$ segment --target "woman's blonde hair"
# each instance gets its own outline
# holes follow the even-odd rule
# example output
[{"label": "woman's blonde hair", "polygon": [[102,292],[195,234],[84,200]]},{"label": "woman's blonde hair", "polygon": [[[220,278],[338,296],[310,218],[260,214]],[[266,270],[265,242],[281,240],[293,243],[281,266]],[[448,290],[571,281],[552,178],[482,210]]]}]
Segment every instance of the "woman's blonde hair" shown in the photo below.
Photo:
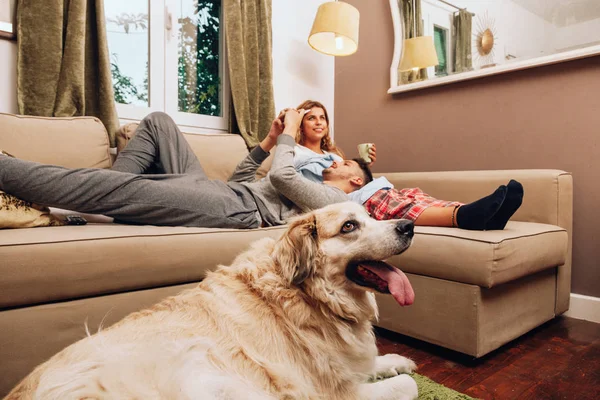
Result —
[{"label": "woman's blonde hair", "polygon": [[[306,100],[297,107],[298,110],[303,109],[309,110],[316,107],[322,109],[327,123],[326,135],[322,138],[320,146],[321,150],[333,153],[338,155],[343,158],[345,157],[343,152],[339,149],[337,147],[333,141],[331,140],[329,128],[329,119],[327,110],[323,104],[317,101],[311,100]],[[302,123],[300,129],[296,137],[296,142],[301,145],[304,145],[305,139],[304,133],[302,131]]]}]

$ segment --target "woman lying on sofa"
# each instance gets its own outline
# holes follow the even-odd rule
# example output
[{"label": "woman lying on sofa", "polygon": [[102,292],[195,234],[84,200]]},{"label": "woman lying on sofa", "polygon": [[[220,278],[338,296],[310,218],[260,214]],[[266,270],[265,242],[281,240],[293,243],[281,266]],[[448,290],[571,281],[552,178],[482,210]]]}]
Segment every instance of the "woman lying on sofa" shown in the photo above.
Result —
[{"label": "woman lying on sofa", "polygon": [[[471,230],[502,230],[510,218],[521,205],[523,196],[523,186],[513,179],[506,185],[501,185],[490,195],[468,204],[436,199],[424,193],[418,188],[395,189],[384,176],[374,180],[361,189],[350,194],[352,200],[364,205],[368,212],[376,219],[384,219],[403,218],[413,220],[416,225],[454,227]],[[322,182],[322,170],[333,165],[344,160],[343,153],[329,137],[329,120],[326,108],[319,102],[307,100],[296,108],[310,110],[304,116],[296,138],[294,165],[303,176],[317,182]],[[372,163],[376,161],[376,149],[374,145],[369,152]]]}]

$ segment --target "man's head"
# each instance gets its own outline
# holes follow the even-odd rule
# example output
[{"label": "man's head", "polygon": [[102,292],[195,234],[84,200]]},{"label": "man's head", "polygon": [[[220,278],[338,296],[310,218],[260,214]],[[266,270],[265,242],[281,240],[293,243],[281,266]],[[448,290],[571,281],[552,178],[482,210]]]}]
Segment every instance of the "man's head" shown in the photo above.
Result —
[{"label": "man's head", "polygon": [[362,158],[358,158],[350,160],[335,161],[330,168],[326,168],[323,172],[323,180],[325,184],[337,187],[347,193],[350,193],[361,188],[365,185],[373,180],[372,174],[367,163]]}]

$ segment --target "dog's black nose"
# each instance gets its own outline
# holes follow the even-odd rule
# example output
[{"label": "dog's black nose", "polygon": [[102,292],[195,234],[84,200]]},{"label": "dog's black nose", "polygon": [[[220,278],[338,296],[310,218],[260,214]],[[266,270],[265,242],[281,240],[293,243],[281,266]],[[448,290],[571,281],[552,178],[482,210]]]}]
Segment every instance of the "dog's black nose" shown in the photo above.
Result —
[{"label": "dog's black nose", "polygon": [[409,236],[407,237],[411,238],[414,236],[414,224],[412,221],[408,220],[399,220],[396,224],[396,230],[402,235]]}]

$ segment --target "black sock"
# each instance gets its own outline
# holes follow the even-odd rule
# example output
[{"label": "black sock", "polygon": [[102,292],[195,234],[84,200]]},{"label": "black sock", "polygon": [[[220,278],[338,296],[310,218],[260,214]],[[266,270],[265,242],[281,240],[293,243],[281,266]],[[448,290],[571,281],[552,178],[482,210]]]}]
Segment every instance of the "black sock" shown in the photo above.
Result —
[{"label": "black sock", "polygon": [[505,185],[502,185],[497,188],[495,192],[474,202],[459,207],[456,213],[456,223],[459,228],[470,230],[486,230],[486,224],[498,211],[501,207],[506,197],[507,189]]},{"label": "black sock", "polygon": [[521,205],[524,193],[522,184],[517,181],[511,179],[507,186],[507,192],[505,200],[497,213],[493,215],[491,219],[486,223],[485,230],[503,230],[508,221]]}]

